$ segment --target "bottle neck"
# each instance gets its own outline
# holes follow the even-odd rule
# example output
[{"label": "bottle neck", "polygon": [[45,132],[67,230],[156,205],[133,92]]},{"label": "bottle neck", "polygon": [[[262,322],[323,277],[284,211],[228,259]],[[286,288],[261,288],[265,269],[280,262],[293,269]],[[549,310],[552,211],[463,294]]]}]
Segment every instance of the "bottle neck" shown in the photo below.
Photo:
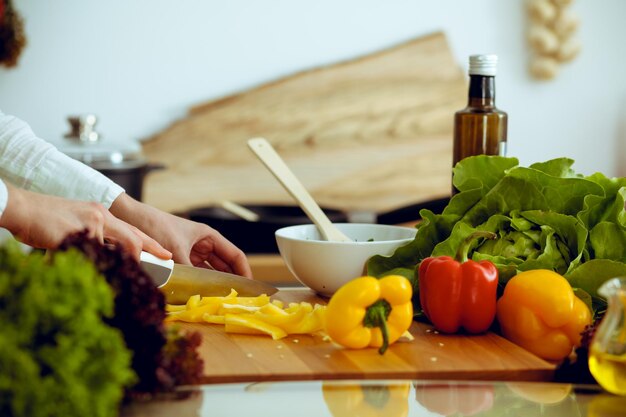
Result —
[{"label": "bottle neck", "polygon": [[495,77],[491,76],[477,75],[470,75],[470,82],[468,98],[468,105],[471,107],[495,107]]}]

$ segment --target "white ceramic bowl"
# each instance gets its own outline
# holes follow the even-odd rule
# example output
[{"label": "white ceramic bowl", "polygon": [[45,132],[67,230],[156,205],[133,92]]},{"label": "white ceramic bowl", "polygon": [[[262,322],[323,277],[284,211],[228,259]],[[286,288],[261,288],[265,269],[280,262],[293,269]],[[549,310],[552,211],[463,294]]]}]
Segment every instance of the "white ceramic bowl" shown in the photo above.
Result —
[{"label": "white ceramic bowl", "polygon": [[415,238],[416,228],[379,224],[339,223],[335,225],[355,242],[332,242],[323,240],[316,226],[312,224],[308,224],[285,227],[277,230],[275,235],[280,254],[291,272],[300,282],[322,295],[329,297],[345,283],[364,274],[367,260],[374,255],[391,255],[397,248],[410,242]]}]

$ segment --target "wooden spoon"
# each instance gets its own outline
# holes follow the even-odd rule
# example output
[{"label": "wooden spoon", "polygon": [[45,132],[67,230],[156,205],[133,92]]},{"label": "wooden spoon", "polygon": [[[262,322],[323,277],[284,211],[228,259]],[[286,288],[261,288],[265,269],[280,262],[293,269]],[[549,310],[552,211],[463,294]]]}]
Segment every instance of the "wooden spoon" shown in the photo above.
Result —
[{"label": "wooden spoon", "polygon": [[256,213],[243,206],[231,201],[225,200],[220,203],[220,206],[227,211],[243,219],[251,222],[255,222],[259,221],[260,216]]},{"label": "wooden spoon", "polygon": [[345,234],[335,227],[297,178],[287,166],[268,141],[263,138],[254,138],[248,140],[248,145],[254,153],[298,203],[309,218],[317,227],[324,239],[330,241],[334,241],[353,242],[354,240],[349,238]]}]

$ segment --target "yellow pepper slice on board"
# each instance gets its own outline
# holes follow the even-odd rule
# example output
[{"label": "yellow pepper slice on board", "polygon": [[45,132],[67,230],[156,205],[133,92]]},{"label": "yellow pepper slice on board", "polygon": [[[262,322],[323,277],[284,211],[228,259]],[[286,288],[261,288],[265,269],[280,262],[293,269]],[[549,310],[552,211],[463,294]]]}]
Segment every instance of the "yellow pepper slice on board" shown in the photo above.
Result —
[{"label": "yellow pepper slice on board", "polygon": [[272,302],[260,307],[258,314],[277,316],[288,316],[289,314],[283,307],[276,304],[276,303]]},{"label": "yellow pepper slice on board", "polygon": [[413,318],[412,295],[412,285],[405,277],[397,275],[391,275],[378,279],[368,276],[357,278],[345,284],[331,297],[326,310],[325,325],[326,331],[332,340],[341,345],[350,348],[378,347],[381,354],[385,352],[388,346],[400,338],[410,326]]},{"label": "yellow pepper slice on board", "polygon": [[202,316],[206,314],[213,315],[217,313],[220,307],[220,304],[215,303],[211,304],[200,305],[194,308],[183,310],[175,311],[168,314],[165,320],[168,321],[203,322]]},{"label": "yellow pepper slice on board", "polygon": [[275,340],[283,338],[287,336],[287,333],[282,329],[276,326],[273,326],[255,318],[254,315],[248,314],[225,314],[225,329],[227,333],[250,333],[250,330],[255,330],[270,335]]},{"label": "yellow pepper slice on board", "polygon": [[226,296],[208,296],[202,297],[200,301],[200,305],[215,304],[220,304],[222,303],[231,301],[237,298],[237,293],[234,289],[232,290],[231,290],[230,294]]},{"label": "yellow pepper slice on board", "polygon": [[202,321],[213,324],[225,324],[225,317],[224,315],[204,314],[202,317]]},{"label": "yellow pepper slice on board", "polygon": [[206,297],[192,296],[185,305],[167,305],[167,321],[200,322],[225,325],[225,332],[255,334],[269,334],[275,339],[284,337],[288,334],[310,334],[318,332],[323,329],[325,306],[317,304],[314,306],[309,302],[290,303],[286,309],[283,302],[278,300],[272,300],[265,294],[255,297],[239,297],[236,291],[232,290],[227,297]]},{"label": "yellow pepper slice on board", "polygon": [[239,297],[235,290],[231,290],[230,294],[224,297],[217,296],[201,297],[198,295],[191,296],[185,305],[166,305],[166,309],[169,313],[165,320],[170,321],[203,322],[203,315],[223,315],[229,313],[243,312],[246,313],[255,311],[264,305],[270,303],[270,297],[264,294],[256,297]]},{"label": "yellow pepper slice on board", "polygon": [[324,327],[326,308],[324,305],[316,304],[311,311],[309,302],[308,306],[304,308],[307,312],[301,320],[287,324],[284,328],[290,334],[310,334],[322,331]]},{"label": "yellow pepper slice on board", "polygon": [[[262,307],[261,310],[254,313],[254,317],[266,323],[280,327],[285,329],[287,327],[303,320],[307,314],[308,314],[314,309],[305,307],[291,310],[293,311],[288,312],[284,310],[276,308],[276,310],[269,308]],[[266,305],[271,307],[271,304]]]},{"label": "yellow pepper slice on board", "polygon": [[267,294],[263,294],[255,297],[235,297],[231,300],[225,301],[225,303],[253,307],[260,307],[270,303],[270,298]]},{"label": "yellow pepper slice on board", "polygon": [[190,296],[186,304],[186,308],[188,309],[192,309],[198,307],[200,304],[201,299],[200,295],[192,295],[194,296]]},{"label": "yellow pepper slice on board", "polygon": [[218,314],[223,314],[221,315],[229,314],[248,313],[252,313],[257,311],[261,308],[257,306],[244,305],[240,304],[223,303],[218,310]]},{"label": "yellow pepper slice on board", "polygon": [[165,309],[165,311],[169,313],[176,312],[185,311],[186,309],[186,305],[178,305],[166,304]]}]

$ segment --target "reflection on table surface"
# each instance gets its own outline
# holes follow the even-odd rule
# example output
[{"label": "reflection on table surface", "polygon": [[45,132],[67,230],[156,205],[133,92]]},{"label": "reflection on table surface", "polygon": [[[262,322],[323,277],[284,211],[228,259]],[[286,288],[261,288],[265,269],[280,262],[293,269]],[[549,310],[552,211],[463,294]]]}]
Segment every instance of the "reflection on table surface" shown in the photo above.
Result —
[{"label": "reflection on table surface", "polygon": [[412,381],[398,380],[394,381],[324,381],[205,385],[179,391],[177,398],[161,399],[127,405],[122,410],[122,417],[165,416],[185,417],[272,416],[358,417],[363,416],[516,416],[609,417],[626,416],[626,398],[607,393],[597,386],[581,386],[566,384],[519,382],[476,382]]}]

